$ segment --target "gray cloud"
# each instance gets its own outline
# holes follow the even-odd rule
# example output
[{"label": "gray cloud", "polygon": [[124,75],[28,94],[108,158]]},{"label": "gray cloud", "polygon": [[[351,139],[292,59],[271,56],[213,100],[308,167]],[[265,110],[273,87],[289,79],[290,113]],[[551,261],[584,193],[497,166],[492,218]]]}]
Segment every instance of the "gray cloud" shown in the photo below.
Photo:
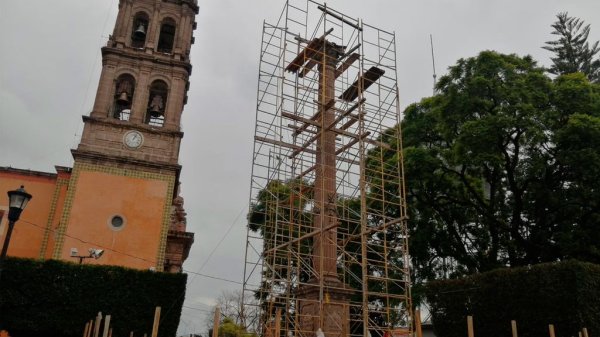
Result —
[{"label": "gray cloud", "polygon": [[[263,20],[275,22],[285,2],[272,0],[237,1],[229,0],[200,0],[200,13],[197,18],[196,42],[192,51],[193,72],[188,102],[183,115],[184,137],[180,154],[182,188],[188,214],[188,230],[196,233],[196,241],[184,269],[197,271],[231,225],[233,229],[200,272],[238,281],[242,279],[245,239],[245,216],[248,199],[254,125],[258,60]],[[101,67],[100,47],[105,43],[116,17],[118,1],[44,0],[27,1],[7,0],[0,4],[0,111],[0,165],[52,172],[54,165],[73,165],[69,149],[76,146],[82,127],[81,117],[91,110]],[[442,73],[459,58],[473,56],[482,50],[491,49],[506,53],[529,54],[543,64],[549,64],[549,53],[539,47],[552,38],[550,25],[559,11],[567,11],[592,25],[591,39],[600,40],[600,2],[593,0],[566,1],[562,0],[404,0],[332,0],[328,5],[350,16],[360,16],[365,22],[396,33],[398,75],[402,107],[432,93],[432,73],[429,34],[433,34],[438,75]],[[204,319],[212,299],[222,290],[240,288],[236,284],[190,275],[185,305],[199,310],[184,308],[180,333],[205,331]]]}]

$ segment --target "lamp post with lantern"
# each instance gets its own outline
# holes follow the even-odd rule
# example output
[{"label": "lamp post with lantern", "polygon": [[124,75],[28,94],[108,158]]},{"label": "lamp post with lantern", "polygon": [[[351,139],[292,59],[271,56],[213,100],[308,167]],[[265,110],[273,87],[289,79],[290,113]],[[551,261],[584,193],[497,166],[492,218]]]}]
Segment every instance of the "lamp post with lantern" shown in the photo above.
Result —
[{"label": "lamp post with lantern", "polygon": [[22,212],[26,206],[28,202],[32,199],[32,195],[26,192],[22,184],[19,189],[7,192],[9,199],[9,204],[8,221],[9,219],[8,229],[4,241],[0,257],[0,278],[2,271],[3,264],[6,256],[13,229],[15,224],[19,219]]}]

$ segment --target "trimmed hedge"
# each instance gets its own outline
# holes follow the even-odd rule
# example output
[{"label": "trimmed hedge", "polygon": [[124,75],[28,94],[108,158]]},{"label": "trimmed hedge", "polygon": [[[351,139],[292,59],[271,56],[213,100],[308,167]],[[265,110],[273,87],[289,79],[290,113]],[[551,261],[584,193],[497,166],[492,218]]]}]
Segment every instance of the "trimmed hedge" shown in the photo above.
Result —
[{"label": "trimmed hedge", "polygon": [[181,313],[186,285],[187,275],[142,271],[113,266],[82,265],[51,260],[43,261],[15,258],[8,258],[5,262],[0,281],[0,326],[11,333],[11,337],[28,337],[38,336],[77,337],[81,336],[86,322],[95,318],[98,312],[111,315],[111,325],[113,329],[113,336],[129,336],[129,331],[134,331],[137,337],[145,333],[151,334],[155,307],[162,306],[159,336],[170,337],[175,336]]},{"label": "trimmed hedge", "polygon": [[471,276],[463,279],[430,282],[426,288],[426,296],[431,308],[434,331],[438,337],[463,337],[467,335],[466,315],[472,315],[474,320],[475,336],[498,337],[511,335],[511,320],[517,320],[519,337],[548,337],[548,324],[554,324],[557,336],[577,336],[582,327],[586,327],[591,335],[597,335],[600,331],[600,265],[575,261],[568,261],[559,263],[541,264],[528,267],[501,269]]}]

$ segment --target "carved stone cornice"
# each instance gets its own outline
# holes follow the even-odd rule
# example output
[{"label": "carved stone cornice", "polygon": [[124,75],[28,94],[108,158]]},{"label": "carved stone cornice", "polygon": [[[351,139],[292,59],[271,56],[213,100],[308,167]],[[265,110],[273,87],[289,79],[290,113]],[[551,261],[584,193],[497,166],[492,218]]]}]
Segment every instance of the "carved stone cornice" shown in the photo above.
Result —
[{"label": "carved stone cornice", "polygon": [[192,74],[192,65],[187,61],[183,61],[171,58],[171,54],[164,54],[156,52],[149,54],[142,49],[138,50],[129,47],[127,48],[119,48],[106,46],[101,48],[103,59],[108,56],[112,55],[116,55],[121,58],[135,60],[142,60],[171,67],[178,67],[183,69],[187,72],[188,76]]},{"label": "carved stone cornice", "polygon": [[177,181],[179,176],[182,166],[178,164],[171,164],[163,162],[153,162],[136,159],[129,157],[110,155],[98,152],[77,150],[72,148],[71,152],[75,160],[90,162],[100,164],[104,163],[117,164],[127,169],[138,170],[141,168],[146,168],[150,171],[155,172],[175,172],[177,175]]},{"label": "carved stone cornice", "polygon": [[184,134],[182,131],[156,127],[145,124],[140,124],[132,123],[127,121],[123,121],[108,117],[102,118],[95,117],[83,115],[82,118],[84,123],[92,123],[120,128],[128,130],[136,130],[147,133],[161,135],[167,135],[180,138],[183,138]]}]

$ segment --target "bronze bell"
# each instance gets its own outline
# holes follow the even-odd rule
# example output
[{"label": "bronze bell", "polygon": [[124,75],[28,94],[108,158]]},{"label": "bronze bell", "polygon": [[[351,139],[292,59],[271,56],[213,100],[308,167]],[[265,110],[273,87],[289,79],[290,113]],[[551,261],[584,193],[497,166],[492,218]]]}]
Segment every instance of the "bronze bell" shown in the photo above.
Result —
[{"label": "bronze bell", "polygon": [[145,28],[143,24],[139,24],[139,25],[135,32],[134,33],[135,38],[140,39],[144,39],[146,35],[146,33]]},{"label": "bronze bell", "polygon": [[162,96],[155,94],[152,99],[149,106],[150,113],[151,117],[156,118],[157,118],[163,115],[163,111],[164,103]]},{"label": "bronze bell", "polygon": [[156,118],[163,116],[163,112],[155,109],[152,109],[150,112],[151,117]]},{"label": "bronze bell", "polygon": [[129,101],[128,96],[126,92],[122,92],[118,98],[117,101],[118,104],[123,105],[128,105],[129,103]]}]

